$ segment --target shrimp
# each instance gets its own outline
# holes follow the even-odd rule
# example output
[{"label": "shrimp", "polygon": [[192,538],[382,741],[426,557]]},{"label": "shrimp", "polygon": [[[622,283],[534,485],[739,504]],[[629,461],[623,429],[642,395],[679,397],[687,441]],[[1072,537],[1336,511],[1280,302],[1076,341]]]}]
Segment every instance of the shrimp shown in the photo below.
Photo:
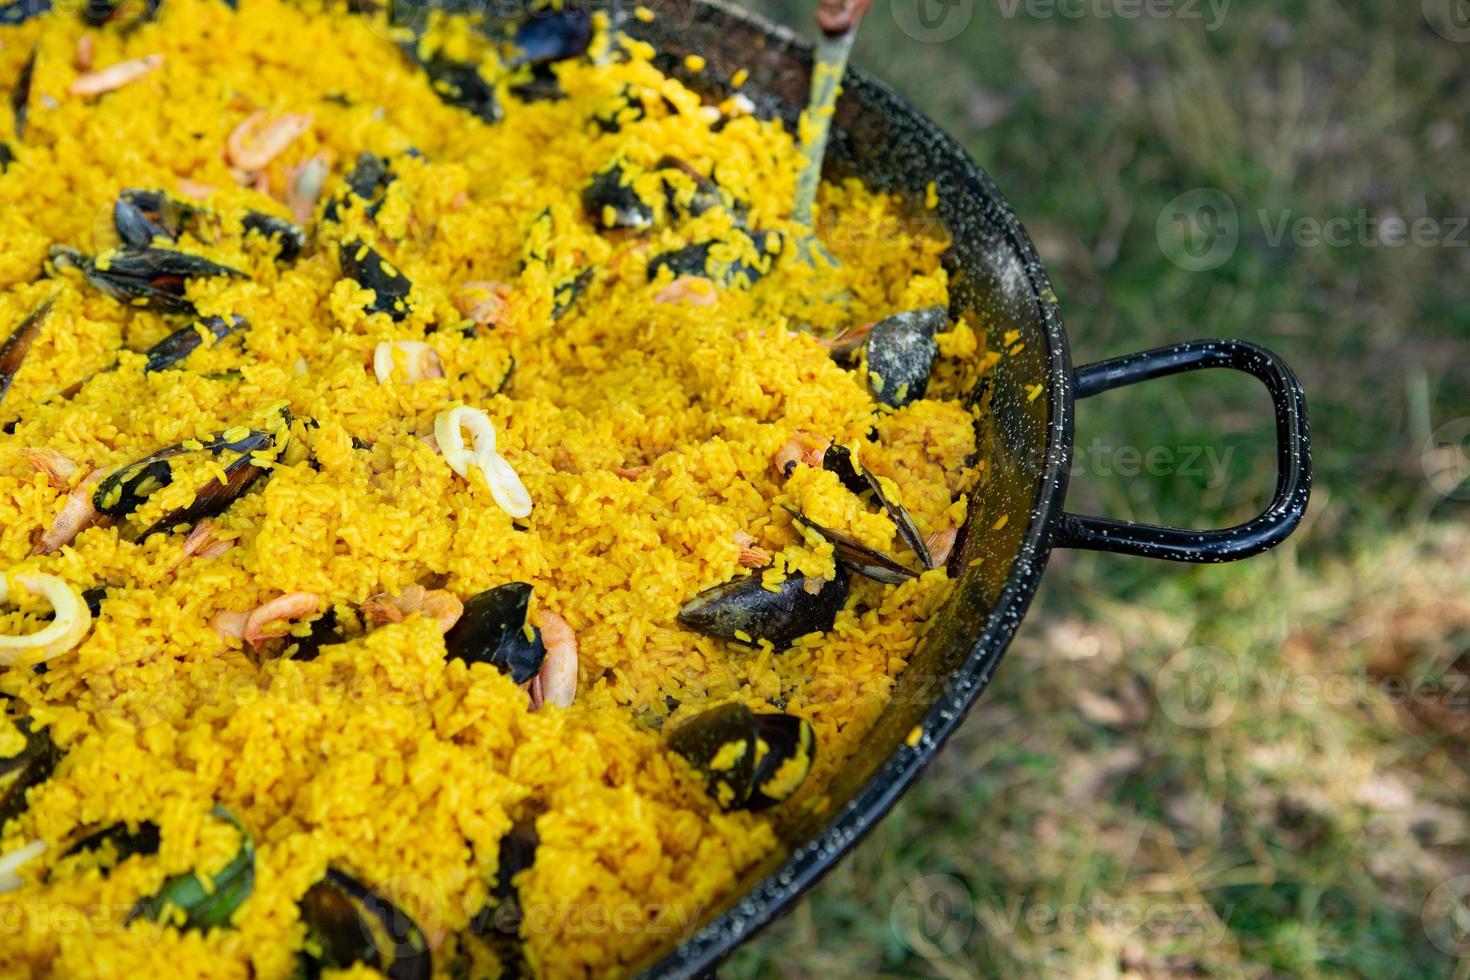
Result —
[{"label": "shrimp", "polygon": [[655,295],[654,302],[661,304],[683,304],[706,307],[716,304],[719,298],[713,282],[708,278],[700,276],[680,276],[664,287]]},{"label": "shrimp", "polygon": [[789,442],[773,456],[773,465],[779,474],[788,477],[798,464],[804,464],[815,468],[821,466],[826,451],[831,441],[817,439],[799,430]]},{"label": "shrimp", "polygon": [[234,547],[234,542],[217,538],[218,525],[212,520],[206,519],[199,522],[185,538],[180,559],[172,566],[171,571],[175,571],[192,558],[196,557],[209,559],[218,558]]},{"label": "shrimp", "polygon": [[268,627],[274,624],[298,619],[316,612],[320,606],[320,598],[317,594],[308,592],[295,592],[281,595],[259,606],[247,613],[221,611],[211,620],[210,625],[222,635],[242,639],[252,647],[259,647],[266,641],[282,634],[266,632]]},{"label": "shrimp", "polygon": [[927,537],[926,544],[935,567],[944,565],[947,561],[956,542],[959,528],[949,527],[934,532]]},{"label": "shrimp", "polygon": [[324,153],[318,153],[287,171],[285,202],[290,209],[296,222],[302,226],[310,221],[330,170],[330,157]]},{"label": "shrimp", "polygon": [[478,325],[485,326],[498,324],[505,319],[509,309],[508,301],[512,288],[506,283],[495,281],[471,281],[463,284],[456,293],[453,303],[459,312]]},{"label": "shrimp", "polygon": [[57,490],[65,489],[70,485],[71,479],[79,468],[77,464],[61,453],[48,447],[39,449],[29,448],[24,451],[25,460],[37,471],[45,474],[51,486]]},{"label": "shrimp", "polygon": [[83,531],[94,526],[107,526],[113,522],[113,518],[102,516],[96,511],[93,499],[95,487],[107,470],[95,469],[67,496],[64,506],[53,520],[51,527],[42,532],[35,541],[31,552],[32,556],[50,554],[72,541]]},{"label": "shrimp", "polygon": [[769,551],[755,546],[755,539],[745,531],[737,531],[734,536],[735,542],[739,548],[738,563],[743,567],[757,568],[769,565],[773,557]]},{"label": "shrimp", "polygon": [[314,125],[314,118],[311,114],[287,113],[268,121],[264,111],[256,111],[236,126],[227,139],[226,158],[235,169],[252,173],[263,169]]},{"label": "shrimp", "polygon": [[73,60],[73,66],[80,72],[89,72],[94,64],[96,36],[90,32],[84,32],[78,39],[75,49]]},{"label": "shrimp", "polygon": [[541,702],[567,708],[574,702],[578,681],[579,656],[576,634],[563,618],[543,608],[536,614],[536,624],[540,630],[547,651],[541,669],[531,683],[530,693],[534,710]]},{"label": "shrimp", "polygon": [[153,54],[145,57],[117,63],[103,69],[78,75],[71,83],[68,89],[69,94],[83,98],[99,96],[113,91],[133,82],[162,67],[164,59],[162,54]]},{"label": "shrimp", "polygon": [[372,596],[364,602],[361,608],[366,620],[376,626],[400,622],[417,612],[435,621],[442,633],[447,633],[458,621],[463,613],[463,603],[457,596],[445,590],[427,590],[418,585],[409,585],[397,597],[382,593]]}]

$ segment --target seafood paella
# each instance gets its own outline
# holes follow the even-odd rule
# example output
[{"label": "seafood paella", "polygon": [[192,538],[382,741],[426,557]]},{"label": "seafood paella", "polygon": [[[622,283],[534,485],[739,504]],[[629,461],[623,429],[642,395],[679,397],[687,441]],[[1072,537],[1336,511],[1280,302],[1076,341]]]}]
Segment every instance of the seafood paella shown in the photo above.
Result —
[{"label": "seafood paella", "polygon": [[0,965],[5,976],[498,976],[627,972],[737,895],[742,876],[781,847],[782,828],[823,817],[828,779],[861,745],[950,584],[969,496],[982,490],[985,372],[997,360],[979,323],[949,311],[945,236],[919,201],[834,181],[820,190],[815,254],[798,254],[792,211],[803,133],[761,113],[738,75],[700,95],[698,58],[671,67],[602,12],[550,7],[508,23],[351,4],[186,0],[45,10],[22,0],[0,6],[0,271]]}]

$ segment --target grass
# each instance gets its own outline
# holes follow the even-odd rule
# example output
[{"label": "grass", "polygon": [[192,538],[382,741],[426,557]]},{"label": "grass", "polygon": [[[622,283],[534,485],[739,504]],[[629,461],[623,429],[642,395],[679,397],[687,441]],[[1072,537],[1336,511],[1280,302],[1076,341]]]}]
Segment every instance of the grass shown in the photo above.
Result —
[{"label": "grass", "polygon": [[[888,0],[870,12],[856,56],[962,140],[1003,188],[1049,262],[1079,363],[1199,336],[1237,336],[1273,347],[1302,375],[1312,410],[1316,491],[1306,524],[1287,547],[1239,566],[1184,568],[1098,555],[1060,554],[995,684],[919,786],[793,913],[740,952],[727,968],[732,976],[1470,976],[1465,899],[1455,920],[1443,900],[1470,893],[1470,670],[1470,547],[1464,491],[1425,476],[1456,449],[1427,450],[1470,414],[1470,232],[1464,231],[1469,43],[1454,43],[1428,22],[1453,4],[1299,0],[1227,7],[1215,31],[1204,20],[1047,15],[1058,5],[976,1],[964,30],[940,44],[918,43],[898,27],[917,0]],[[1080,406],[1073,510],[1212,527],[1249,517],[1269,495],[1275,472],[1266,399],[1245,379],[1196,377],[1115,392]],[[1239,217],[1239,244],[1218,267],[1193,273],[1171,262],[1155,229],[1173,200],[1198,187],[1222,191]],[[1114,472],[1116,448],[1216,451],[1218,474],[1165,466],[1131,478]],[[1392,245],[1382,221],[1432,219],[1439,243]],[[1315,244],[1309,231],[1336,217],[1364,226],[1363,242]],[[813,5],[769,2],[763,11],[807,31]]]}]

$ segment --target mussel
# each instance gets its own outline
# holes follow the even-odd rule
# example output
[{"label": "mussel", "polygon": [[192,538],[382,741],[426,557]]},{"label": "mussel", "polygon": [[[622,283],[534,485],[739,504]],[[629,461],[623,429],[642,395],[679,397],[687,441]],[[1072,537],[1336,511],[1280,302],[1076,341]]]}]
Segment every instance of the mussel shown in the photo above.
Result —
[{"label": "mussel", "polygon": [[34,72],[39,46],[33,45],[30,53],[20,72],[10,94],[10,103],[13,113],[15,136],[17,140],[23,139]]},{"label": "mussel", "polygon": [[248,211],[242,219],[242,225],[247,233],[254,232],[268,241],[275,243],[278,249],[277,257],[280,262],[294,262],[300,255],[306,244],[306,234],[301,228],[286,219],[256,211]]},{"label": "mussel", "polygon": [[513,35],[513,44],[517,52],[514,63],[519,64],[544,65],[576,57],[586,52],[592,38],[592,25],[590,12],[584,8],[567,6],[560,9],[545,7],[532,9]]},{"label": "mussel", "polygon": [[146,248],[159,236],[174,242],[186,231],[198,234],[201,219],[205,212],[200,206],[174,197],[159,189],[124,189],[113,204],[113,223],[119,237],[126,246],[137,249]]},{"label": "mussel", "polygon": [[836,559],[856,573],[885,584],[898,585],[909,579],[917,577],[917,573],[888,556],[869,548],[853,537],[815,522],[788,506],[788,512],[796,522],[812,530],[832,544]]},{"label": "mussel", "polygon": [[553,320],[559,319],[579,301],[595,278],[595,269],[588,268],[556,286],[553,291],[553,307],[551,315]]},{"label": "mussel", "polygon": [[[98,27],[121,20],[135,9],[134,5],[127,0],[84,0],[81,10],[83,19],[91,26]],[[141,12],[124,26],[126,30],[132,30],[155,19],[162,5],[163,0],[144,0]]]},{"label": "mussel", "polygon": [[298,975],[310,978],[319,977],[324,970],[345,970],[358,963],[381,972],[392,980],[427,980],[432,974],[432,952],[423,931],[413,919],[399,907],[345,872],[330,867],[323,878],[308,889],[300,904],[300,913],[307,932],[307,948],[301,952]]},{"label": "mussel", "polygon": [[8,143],[0,142],[0,174],[3,174],[15,160],[14,152]]},{"label": "mussel", "polygon": [[254,890],[254,847],[252,838],[242,822],[227,808],[217,804],[211,810],[212,817],[230,824],[238,831],[241,840],[240,849],[227,865],[205,882],[197,873],[189,872],[168,878],[157,892],[138,901],[127,917],[126,923],[143,917],[153,921],[175,922],[174,909],[183,913],[183,928],[206,930],[211,928],[228,926],[232,916]]},{"label": "mussel", "polygon": [[42,302],[19,324],[0,348],[0,402],[3,400],[32,345],[39,334],[40,328],[50,313],[55,299],[54,295]]},{"label": "mussel", "polygon": [[145,373],[157,372],[173,366],[183,361],[204,342],[199,328],[203,327],[218,342],[234,333],[248,328],[249,323],[243,316],[233,315],[228,318],[213,316],[204,318],[167,336],[146,352]]},{"label": "mussel", "polygon": [[[698,276],[712,279],[724,285],[753,285],[771,270],[784,245],[780,232],[737,230],[735,239],[730,241],[712,240],[695,243],[654,257],[648,264],[647,275],[650,280],[656,278],[660,269],[668,268],[675,279],[681,276]],[[747,256],[747,250],[754,251],[754,259]]]},{"label": "mussel", "polygon": [[134,512],[155,492],[173,481],[171,460],[189,453],[206,452],[217,457],[227,453],[234,456],[224,467],[226,482],[211,479],[199,490],[192,504],[170,511],[137,536],[140,541],[156,533],[170,531],[181,526],[191,527],[201,520],[221,514],[267,472],[254,458],[254,454],[275,448],[275,437],[265,431],[242,428],[213,436],[198,448],[176,444],[112,471],[98,483],[92,503],[100,514],[116,518],[124,517]]},{"label": "mussel", "polygon": [[823,458],[823,468],[834,473],[846,489],[859,496],[871,491],[875,501],[885,512],[893,522],[902,538],[920,559],[926,569],[932,569],[934,564],[928,548],[914,521],[906,509],[888,496],[878,478],[857,463],[849,449],[843,446],[834,444],[825,451]]},{"label": "mussel", "polygon": [[24,811],[27,805],[26,796],[28,790],[49,778],[63,753],[55,744],[46,728],[36,728],[27,716],[17,720],[16,725],[25,737],[25,744],[18,754],[0,759],[0,826]]},{"label": "mussel", "polygon": [[767,641],[777,650],[787,649],[799,636],[830,630],[849,593],[848,576],[839,563],[835,579],[819,580],[800,575],[790,575],[773,591],[766,588],[760,574],[736,578],[699,593],[681,608],[676,619],[684,627],[716,638],[751,646]]},{"label": "mussel", "polygon": [[293,642],[286,655],[287,659],[303,661],[310,661],[316,659],[322,647],[342,644],[348,640],[334,608],[329,608],[324,614],[312,621],[309,633],[306,637],[287,637]]},{"label": "mussel", "polygon": [[491,901],[469,922],[470,931],[490,939],[502,964],[514,976],[523,958],[519,937],[519,930],[524,914],[519,892],[514,883],[515,876],[533,865],[540,839],[533,818],[522,818],[500,839],[497,871],[491,890]]},{"label": "mussel", "polygon": [[867,373],[870,389],[874,397],[885,404],[897,408],[924,397],[938,350],[935,334],[948,325],[948,312],[942,307],[932,307],[892,315],[874,324],[867,341]]},{"label": "mussel", "polygon": [[339,260],[343,274],[373,293],[373,299],[364,307],[367,313],[385,313],[395,321],[402,321],[410,315],[411,309],[408,300],[412,287],[411,281],[389,263],[374,249],[360,240],[356,239],[339,244]]},{"label": "mussel", "polygon": [[600,229],[646,230],[653,227],[656,219],[655,209],[651,204],[640,197],[632,183],[624,160],[617,159],[597,173],[582,191],[581,198],[584,209],[590,220]]},{"label": "mussel", "polygon": [[502,118],[502,112],[493,86],[485,78],[475,64],[455,60],[437,52],[434,56],[420,62],[436,95],[447,104],[461,109],[488,124],[494,124]]},{"label": "mussel", "polygon": [[807,720],[782,713],[756,713],[740,703],[729,703],[708,710],[679,725],[667,737],[667,745],[705,777],[708,791],[722,809],[759,811],[779,804],[794,794],[808,776],[815,754],[815,735]]},{"label": "mussel", "polygon": [[50,252],[51,263],[57,268],[73,267],[79,269],[90,285],[123,304],[165,313],[193,316],[198,313],[192,302],[184,296],[187,279],[227,276],[245,279],[245,273],[194,255],[164,248],[150,247],[133,250],[108,251],[91,258],[76,250],[65,246],[53,246]]},{"label": "mussel", "polygon": [[[663,171],[675,171],[687,177],[693,184],[693,190],[686,199],[679,189],[665,177],[664,184],[667,206],[670,213],[681,219],[697,217],[715,208],[723,208],[730,212],[738,225],[743,225],[746,217],[746,206],[721,187],[713,178],[705,176],[690,164],[670,155],[664,155],[656,165],[656,169]],[[764,238],[757,247],[764,248]]]},{"label": "mussel", "polygon": [[647,117],[647,109],[642,98],[629,85],[623,85],[606,105],[593,113],[590,121],[604,134],[614,134],[620,132],[625,125],[642,120]]},{"label": "mussel", "polygon": [[516,98],[523,103],[554,102],[565,100],[566,94],[550,63],[530,66],[528,79],[511,85],[508,91]]},{"label": "mussel", "polygon": [[161,844],[160,827],[151,821],[141,821],[135,828],[127,823],[116,823],[89,834],[74,843],[62,854],[63,858],[86,852],[105,852],[107,860],[106,868],[109,870],[132,856],[157,854]]},{"label": "mussel", "polygon": [[323,222],[338,222],[340,208],[345,205],[349,196],[364,202],[365,213],[370,217],[374,217],[384,201],[388,187],[397,179],[386,159],[365,150],[357,158],[353,167],[345,177],[343,191],[329,199],[323,208],[322,217]]},{"label": "mussel", "polygon": [[518,684],[530,681],[540,671],[546,652],[539,629],[532,625],[527,636],[527,616],[533,589],[528,583],[513,582],[478,593],[465,601],[463,613],[457,624],[444,637],[448,657],[468,662],[491,664]]}]

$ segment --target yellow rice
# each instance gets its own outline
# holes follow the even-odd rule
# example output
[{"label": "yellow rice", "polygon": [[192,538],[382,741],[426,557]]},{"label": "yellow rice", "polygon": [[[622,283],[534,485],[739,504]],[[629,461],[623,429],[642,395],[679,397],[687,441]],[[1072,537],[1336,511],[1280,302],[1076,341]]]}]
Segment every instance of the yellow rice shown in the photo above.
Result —
[{"label": "yellow rice", "polygon": [[[774,574],[833,574],[831,546],[793,530],[782,504],[889,553],[900,549],[894,526],[817,468],[779,477],[771,456],[800,432],[861,446],[861,460],[901,497],[924,534],[958,525],[975,484],[973,419],[959,395],[987,360],[982,335],[963,322],[939,338],[945,360],[928,399],[880,413],[860,372],[839,367],[816,337],[900,311],[947,303],[941,234],[911,232],[896,201],[852,183],[822,189],[820,226],[839,268],[782,262],[752,289],[722,288],[713,307],[659,304],[643,270],[649,256],[730,229],[721,209],[639,240],[600,233],[581,213],[579,189],[615,155],[647,167],[668,153],[694,164],[750,205],[751,226],[785,231],[800,155],[782,126],[740,116],[716,133],[698,95],[637,57],[624,63],[560,65],[567,100],[520,105],[500,87],[505,119],[492,127],[441,101],[377,21],[264,0],[167,0],[160,22],[132,32],[94,29],[96,67],[162,53],[162,68],[98,100],[68,96],[82,20],[62,13],[0,32],[0,79],[11,80],[39,44],[27,137],[0,183],[0,340],[48,295],[56,304],[0,411],[20,425],[0,442],[0,573],[43,571],[81,588],[114,587],[86,640],[38,673],[20,666],[0,674],[0,690],[66,749],[64,760],[5,829],[0,853],[43,839],[50,851],[24,867],[22,888],[0,896],[0,975],[290,977],[304,936],[297,903],[329,866],[345,869],[410,911],[434,943],[435,974],[495,975],[496,954],[466,926],[486,904],[502,835],[520,818],[537,813],[537,859],[517,883],[528,915],[520,933],[530,967],[544,976],[623,971],[685,936],[777,842],[781,824],[826,811],[825,784],[859,746],[950,582],[941,568],[898,587],[860,579],[832,630],[783,652],[737,647],[679,628],[674,614],[695,592],[739,574],[737,531],[779,557]],[[185,369],[143,374],[141,354],[182,322],[115,303],[73,275],[42,274],[50,245],[102,250],[112,202],[122,188],[212,185],[211,208],[288,213],[277,199],[239,185],[220,153],[230,132],[252,111],[312,113],[314,125],[265,170],[279,196],[291,167],[320,152],[332,159],[329,193],[362,150],[394,155],[398,175],[377,224],[404,243],[387,257],[414,282],[414,313],[400,323],[361,311],[365,296],[324,247],[288,264],[229,227],[217,246],[192,248],[250,278],[193,280],[189,292],[202,314],[244,315],[253,326],[241,339],[200,348]],[[574,706],[529,712],[525,694],[492,667],[447,660],[439,631],[422,616],[378,628],[309,662],[255,657],[208,625],[213,615],[303,590],[345,609],[436,576],[460,598],[512,580],[533,584],[536,605],[563,615],[580,640],[580,687]],[[321,468],[283,459],[218,521],[232,551],[179,565],[181,534],[125,542],[116,528],[91,528],[53,556],[27,557],[66,497],[25,461],[24,450],[50,446],[88,471],[133,462],[165,446],[264,421],[281,404],[320,427],[297,433]],[[816,730],[816,766],[794,798],[769,813],[722,812],[696,771],[665,748],[659,731],[729,699],[806,718]],[[126,916],[172,874],[221,869],[240,847],[236,831],[209,815],[216,802],[238,814],[257,844],[255,886],[228,929],[188,930]],[[459,403],[484,409],[535,503],[525,531],[515,531],[479,477],[459,479],[425,441],[437,414]],[[101,875],[87,857],[59,857],[88,828],[148,820],[161,828],[161,851]],[[602,271],[588,295],[553,323],[553,268],[519,263],[534,235]],[[381,341],[426,340],[447,367],[445,379],[379,385],[368,366]],[[507,320],[473,338],[456,331],[455,292],[472,280],[512,283]],[[584,121],[629,83],[661,93],[678,111],[604,135]],[[211,476],[190,471],[131,520],[150,521]],[[0,634],[39,630],[42,605],[0,608]],[[438,28],[458,57],[477,53],[465,24]],[[491,396],[515,358],[512,387]],[[6,723],[0,753],[20,744]]]}]

